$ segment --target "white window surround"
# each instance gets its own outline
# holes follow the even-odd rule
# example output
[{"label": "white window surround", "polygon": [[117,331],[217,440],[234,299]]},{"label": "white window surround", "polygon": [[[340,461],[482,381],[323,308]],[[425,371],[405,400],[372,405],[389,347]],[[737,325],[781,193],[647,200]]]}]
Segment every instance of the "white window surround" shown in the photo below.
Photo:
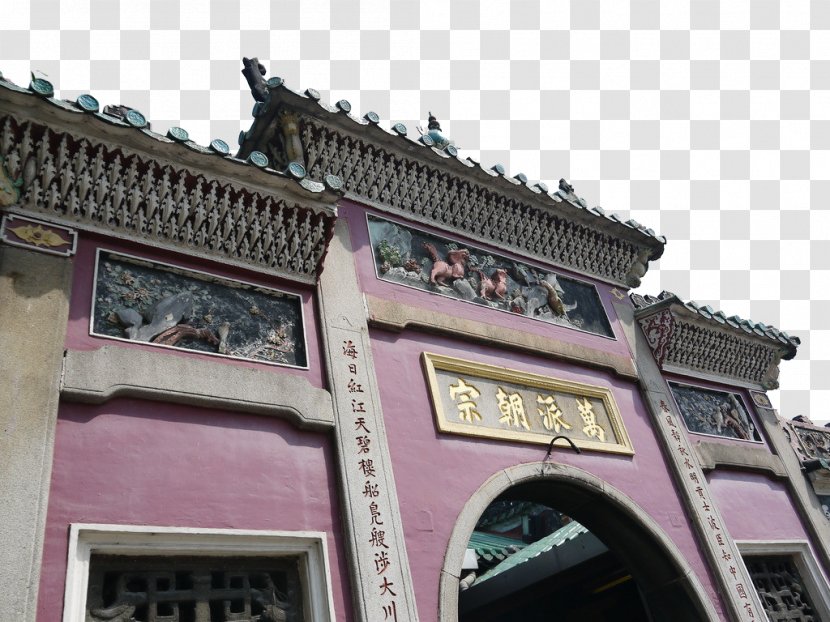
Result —
[{"label": "white window surround", "polygon": [[822,620],[830,620],[830,588],[828,582],[817,563],[808,542],[803,540],[746,541],[736,540],[736,544],[741,554],[741,562],[748,577],[749,575],[743,561],[743,557],[778,555],[786,555],[792,558],[795,566],[805,583],[806,588],[817,610],[818,618]]},{"label": "white window surround", "polygon": [[90,560],[91,554],[153,555],[226,556],[237,558],[248,556],[295,556],[300,558],[299,571],[303,588],[304,618],[311,622],[331,622],[335,620],[325,532],[243,530],[97,524],[71,524],[63,616],[62,622],[86,622],[85,614]]}]

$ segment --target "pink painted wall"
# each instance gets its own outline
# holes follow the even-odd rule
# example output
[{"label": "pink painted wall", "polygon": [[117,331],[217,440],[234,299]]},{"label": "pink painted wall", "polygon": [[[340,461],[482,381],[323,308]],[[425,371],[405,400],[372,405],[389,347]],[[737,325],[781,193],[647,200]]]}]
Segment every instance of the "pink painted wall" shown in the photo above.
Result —
[{"label": "pink painted wall", "polygon": [[771,478],[762,473],[756,473],[718,469],[710,473],[708,478],[710,489],[730,533],[735,540],[809,540],[785,483]]},{"label": "pink painted wall", "polygon": [[[721,469],[710,471],[707,477],[712,494],[733,538],[739,540],[797,539],[810,540],[789,491],[784,481],[775,479],[763,473]],[[693,386],[738,394],[761,437],[761,443],[688,432],[691,443],[701,442],[735,446],[756,448],[775,453],[774,449],[767,439],[765,431],[748,390],[721,383],[690,378],[674,374],[667,374],[667,380]]]},{"label": "pink painted wall", "polygon": [[[73,280],[70,305],[70,316],[67,328],[66,349],[94,350],[107,345],[130,348],[148,348],[156,352],[164,352],[172,356],[192,357],[244,367],[262,369],[301,376],[317,387],[325,387],[325,374],[321,359],[321,344],[318,336],[316,306],[314,298],[314,287],[304,287],[261,274],[131,243],[81,232],[74,263]],[[308,369],[300,369],[212,356],[182,349],[164,348],[140,343],[123,341],[90,335],[90,313],[95,274],[96,248],[127,254],[184,268],[206,272],[221,277],[242,281],[299,295],[302,300],[308,358]]]},{"label": "pink painted wall", "polygon": [[[61,618],[69,528],[70,523],[103,523],[165,526],[327,532],[336,619],[351,620],[349,577],[344,556],[335,464],[330,434],[302,431],[280,419],[130,399],[117,399],[97,407],[63,402],[59,408],[39,604],[39,620],[52,622]],[[303,376],[314,386],[323,388],[325,376],[316,322],[314,288],[293,285],[271,277],[95,235],[82,234],[75,259],[66,349],[91,350],[102,347],[147,348],[167,356],[195,357],[222,364],[261,369],[271,373]],[[98,247],[294,293],[302,297],[309,370],[242,361],[88,335],[96,253]]]},{"label": "pink painted wall", "polygon": [[637,454],[631,457],[586,451],[581,456],[562,448],[555,449],[555,461],[583,469],[614,486],[630,497],[646,511],[675,543],[703,583],[716,606],[720,604],[685,511],[679,500],[666,463],[652,431],[649,418],[635,385],[601,372],[588,372],[572,365],[535,360],[525,356],[408,331],[398,334],[372,330],[371,334],[385,423],[389,441],[408,552],[420,615],[431,620],[437,610],[439,578],[451,532],[464,505],[478,488],[494,473],[509,466],[544,459],[546,446],[494,441],[437,433],[420,357],[423,351],[454,356],[568,380],[587,382],[612,389]]},{"label": "pink painted wall", "polygon": [[189,527],[326,532],[336,619],[351,620],[348,572],[343,550],[333,451],[328,435],[301,431],[281,419],[118,398],[100,406],[65,403],[60,407],[45,540],[38,617],[41,622],[55,622],[61,619],[68,544],[68,530],[70,523],[100,523]]},{"label": "pink painted wall", "polygon": [[[581,456],[565,449],[555,450],[555,460],[584,469],[616,487],[640,505],[673,540],[700,579],[716,607],[720,610],[721,602],[668,469],[637,386],[613,374],[407,330],[399,334],[372,329],[370,333],[385,422],[419,613],[423,619],[434,619],[438,610],[438,582],[451,532],[465,503],[490,476],[506,467],[544,459],[546,446],[481,439],[437,433],[420,355],[425,351],[611,388],[637,454],[632,457],[585,451]],[[378,280],[365,217],[366,208],[343,200],[338,213],[349,222],[356,268],[361,287],[367,294],[487,324],[501,325],[620,355],[630,356],[629,346],[613,308],[613,286],[594,282],[617,339],[613,340]],[[446,233],[418,224],[406,223],[446,238]],[[585,277],[555,268],[555,272],[587,281]],[[501,249],[489,248],[492,252],[512,257]],[[487,250],[485,244],[473,244]]]},{"label": "pink painted wall", "polygon": [[[546,446],[438,434],[420,356],[427,351],[564,379],[604,386],[612,390],[636,453],[633,457],[585,451],[581,456],[562,448],[555,450],[555,460],[580,468],[612,484],[640,505],[676,544],[702,582],[716,608],[721,609],[721,603],[652,428],[650,418],[636,385],[609,373],[408,330],[399,334],[371,329],[372,346],[418,608],[422,619],[433,619],[437,615],[440,573],[453,527],[466,502],[491,475],[506,467],[544,459]],[[349,222],[358,275],[362,289],[368,294],[483,323],[501,325],[628,357],[630,350],[612,305],[614,286],[594,282],[617,339],[612,340],[386,282],[376,277],[365,214],[367,208],[344,200],[338,213]],[[447,238],[446,233],[418,224],[409,224]],[[588,281],[585,277],[555,268],[556,272]],[[501,248],[491,251],[508,256]]]}]

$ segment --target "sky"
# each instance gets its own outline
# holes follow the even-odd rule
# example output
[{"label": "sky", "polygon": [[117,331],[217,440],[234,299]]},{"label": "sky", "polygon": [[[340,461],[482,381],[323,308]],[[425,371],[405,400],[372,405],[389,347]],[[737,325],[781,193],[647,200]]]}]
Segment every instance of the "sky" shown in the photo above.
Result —
[{"label": "sky", "polygon": [[769,394],[783,416],[808,415],[815,421],[828,419],[822,409],[830,390],[830,1],[710,0],[528,0],[500,1],[392,0],[387,2],[344,0],[211,1],[169,0],[118,2],[113,0],[29,1],[0,0],[0,70],[6,79],[25,86],[33,69],[55,85],[57,96],[69,99],[91,92],[103,105],[120,103],[140,110],[162,134],[172,125],[184,127],[202,145],[217,137],[235,146],[239,132],[250,126],[253,101],[241,72],[241,56],[257,56],[272,76],[281,76],[295,91],[315,87],[327,101],[349,100],[355,113],[378,112],[385,128],[402,121],[413,135],[431,110],[462,155],[555,185],[565,176],[587,202],[646,224],[669,239],[663,259],[653,264],[638,293],[655,295],[665,289],[733,315],[771,324],[803,339],[796,359],[781,363],[781,390]]}]

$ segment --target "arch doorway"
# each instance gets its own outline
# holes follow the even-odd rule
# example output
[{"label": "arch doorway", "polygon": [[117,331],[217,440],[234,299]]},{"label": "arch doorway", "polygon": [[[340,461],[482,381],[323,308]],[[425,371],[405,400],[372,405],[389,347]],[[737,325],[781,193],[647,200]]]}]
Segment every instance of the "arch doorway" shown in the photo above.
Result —
[{"label": "arch doorway", "polygon": [[[441,578],[440,621],[449,622],[526,620],[645,621],[697,622],[719,618],[682,555],[654,521],[638,505],[617,490],[581,469],[553,463],[532,463],[512,467],[493,476],[467,503],[454,529]],[[482,561],[480,569],[470,569]],[[476,560],[475,548],[481,553]]]}]

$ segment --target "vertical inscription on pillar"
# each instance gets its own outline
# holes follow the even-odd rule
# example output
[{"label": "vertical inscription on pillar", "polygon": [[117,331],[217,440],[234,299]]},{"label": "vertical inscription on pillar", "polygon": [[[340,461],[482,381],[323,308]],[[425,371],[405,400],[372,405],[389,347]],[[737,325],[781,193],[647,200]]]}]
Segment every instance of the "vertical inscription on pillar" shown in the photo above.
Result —
[{"label": "vertical inscription on pillar", "polygon": [[738,603],[740,620],[750,621],[762,619],[756,600],[751,597],[754,593],[751,579],[744,575],[741,565],[738,561],[738,554],[717,509],[711,502],[711,497],[707,482],[677,415],[669,404],[667,396],[662,392],[649,391],[648,394],[655,412],[659,413],[658,421],[667,436],[669,449],[672,459],[680,465],[680,481],[692,503],[691,509],[703,526],[702,532],[711,553],[712,560],[731,593],[730,600]]},{"label": "vertical inscription on pillar", "polygon": [[348,420],[342,420],[338,428],[345,464],[353,524],[351,528],[357,543],[358,582],[364,593],[368,621],[391,622],[408,619],[404,613],[407,609],[399,601],[404,581],[403,562],[399,555],[389,498],[389,491],[392,481],[385,467],[386,460],[377,441],[379,417],[368,388],[369,372],[364,343],[358,330],[330,329],[339,346],[335,353],[335,397],[339,412],[348,414]]}]

